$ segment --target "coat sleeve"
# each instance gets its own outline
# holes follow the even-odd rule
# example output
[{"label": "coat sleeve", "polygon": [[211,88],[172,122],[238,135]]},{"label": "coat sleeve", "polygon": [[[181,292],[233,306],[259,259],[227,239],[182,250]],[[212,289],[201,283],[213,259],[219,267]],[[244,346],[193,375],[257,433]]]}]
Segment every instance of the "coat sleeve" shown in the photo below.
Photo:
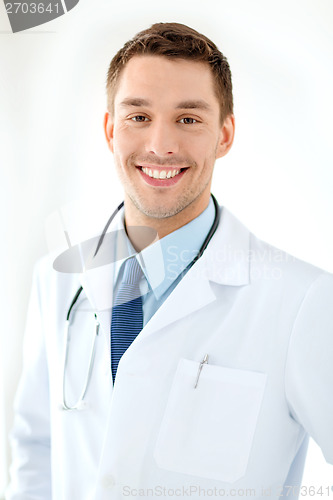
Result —
[{"label": "coat sleeve", "polygon": [[312,284],[305,296],[296,318],[290,341],[286,365],[285,380],[286,395],[291,414],[295,420],[299,422],[320,447],[327,462],[333,465],[333,275],[323,272]]},{"label": "coat sleeve", "polygon": [[23,350],[23,369],[14,404],[15,417],[10,439],[12,450],[11,480],[6,493],[6,500],[51,500],[50,438],[50,423],[48,379],[48,372],[43,332],[40,302],[40,291],[38,273],[35,269],[27,319]]}]

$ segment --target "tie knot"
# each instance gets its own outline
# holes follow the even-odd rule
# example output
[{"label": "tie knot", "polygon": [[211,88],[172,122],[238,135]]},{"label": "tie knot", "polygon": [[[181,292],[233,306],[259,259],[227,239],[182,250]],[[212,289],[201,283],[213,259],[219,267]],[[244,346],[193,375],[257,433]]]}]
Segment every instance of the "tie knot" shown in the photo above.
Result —
[{"label": "tie knot", "polygon": [[125,262],[124,266],[123,283],[131,284],[134,285],[138,284],[143,275],[142,269],[141,268],[136,258],[135,257],[131,257]]}]

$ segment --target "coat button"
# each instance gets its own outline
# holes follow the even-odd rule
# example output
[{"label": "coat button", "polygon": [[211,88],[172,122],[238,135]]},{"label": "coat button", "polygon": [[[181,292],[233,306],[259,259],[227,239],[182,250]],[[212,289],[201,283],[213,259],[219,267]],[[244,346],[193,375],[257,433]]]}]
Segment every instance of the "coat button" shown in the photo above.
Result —
[{"label": "coat button", "polygon": [[101,482],[102,486],[106,489],[111,489],[114,487],[115,483],[115,479],[113,475],[109,474],[102,477]]}]

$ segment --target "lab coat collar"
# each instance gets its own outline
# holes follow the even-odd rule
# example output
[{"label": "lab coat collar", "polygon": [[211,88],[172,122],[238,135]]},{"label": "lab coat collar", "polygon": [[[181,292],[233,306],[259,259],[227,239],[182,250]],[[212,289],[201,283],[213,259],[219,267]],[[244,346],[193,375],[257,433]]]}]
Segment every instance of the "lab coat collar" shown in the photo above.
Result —
[{"label": "lab coat collar", "polygon": [[202,259],[205,264],[207,279],[222,285],[236,286],[240,286],[249,284],[250,268],[249,270],[250,258],[250,232],[235,216],[224,207],[222,207],[221,219],[215,234],[205,252]]},{"label": "lab coat collar", "polygon": [[244,286],[249,284],[249,247],[250,233],[227,209],[223,208],[219,225],[216,232],[202,257],[192,267],[146,325],[133,343],[139,342],[148,335],[206,306],[216,300],[216,296],[211,286],[211,282],[226,286]]}]

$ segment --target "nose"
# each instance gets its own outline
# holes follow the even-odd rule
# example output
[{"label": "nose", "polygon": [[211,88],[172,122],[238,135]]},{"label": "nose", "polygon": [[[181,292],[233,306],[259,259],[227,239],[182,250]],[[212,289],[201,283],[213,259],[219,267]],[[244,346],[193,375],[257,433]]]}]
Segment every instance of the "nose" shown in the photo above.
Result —
[{"label": "nose", "polygon": [[152,153],[162,157],[165,156],[170,156],[175,153],[179,153],[179,138],[174,124],[168,123],[164,120],[154,120],[150,125],[150,126],[147,130],[146,146],[146,150],[148,153]]}]

